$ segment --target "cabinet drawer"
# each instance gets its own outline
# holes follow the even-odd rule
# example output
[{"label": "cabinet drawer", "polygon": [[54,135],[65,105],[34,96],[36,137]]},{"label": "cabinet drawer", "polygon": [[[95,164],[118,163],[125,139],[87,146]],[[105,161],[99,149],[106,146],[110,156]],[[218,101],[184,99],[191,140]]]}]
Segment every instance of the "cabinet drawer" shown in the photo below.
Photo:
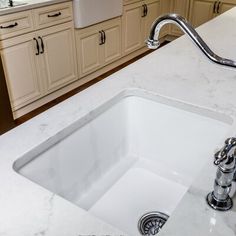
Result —
[{"label": "cabinet drawer", "polygon": [[62,23],[69,21],[73,19],[72,14],[72,6],[71,2],[66,2],[68,3],[57,4],[50,6],[40,8],[33,11],[35,21],[35,25],[36,29],[38,29]]},{"label": "cabinet drawer", "polygon": [[141,2],[141,0],[123,0],[123,5],[126,5],[131,4],[137,2]]},{"label": "cabinet drawer", "polygon": [[33,23],[32,18],[31,11],[25,11],[23,12],[11,14],[5,16],[1,16],[0,19],[0,39],[4,39],[12,37],[29,32],[33,30]]}]

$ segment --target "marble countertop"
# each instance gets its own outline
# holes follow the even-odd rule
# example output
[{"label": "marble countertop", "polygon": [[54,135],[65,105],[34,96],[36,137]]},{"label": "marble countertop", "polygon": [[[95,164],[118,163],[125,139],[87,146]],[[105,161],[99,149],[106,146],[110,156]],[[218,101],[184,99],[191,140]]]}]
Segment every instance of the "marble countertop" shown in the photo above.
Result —
[{"label": "marble countertop", "polygon": [[[142,89],[154,94],[193,105],[197,108],[204,108],[230,116],[234,121],[228,136],[234,136],[236,132],[236,69],[223,67],[210,62],[188,38],[184,36],[158,50],[98,83],[52,108],[0,137],[0,236],[87,236],[98,235],[102,236],[109,235],[120,236],[125,234],[106,223],[94,217],[87,212],[16,173],[12,167],[14,162],[19,158],[44,142],[50,142],[50,138],[61,133],[64,129],[116,95],[125,89]],[[212,188],[216,169],[212,163],[213,158],[209,157],[208,162],[185,195],[168,221],[160,236],[200,236],[231,236],[236,235],[236,198],[234,198],[235,206],[228,212],[217,212],[208,207],[205,201],[205,196]],[[236,60],[236,7],[226,13],[212,20],[198,29],[201,35],[212,49],[219,55]],[[226,137],[222,137],[222,144]]]},{"label": "marble countertop", "polygon": [[[26,10],[28,10],[44,6],[46,6],[63,2],[70,1],[72,0],[17,0],[17,3],[23,3],[22,5],[18,5],[13,7],[0,8],[0,16],[3,15],[10,14]],[[13,4],[14,2],[14,0],[13,0]],[[5,0],[7,1],[9,0]],[[27,4],[24,4],[25,3]]]}]

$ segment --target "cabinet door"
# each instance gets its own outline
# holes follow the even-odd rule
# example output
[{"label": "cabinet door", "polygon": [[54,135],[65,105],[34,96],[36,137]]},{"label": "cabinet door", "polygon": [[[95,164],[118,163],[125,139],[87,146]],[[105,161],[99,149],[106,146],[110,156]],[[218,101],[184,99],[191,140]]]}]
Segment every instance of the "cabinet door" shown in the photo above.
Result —
[{"label": "cabinet door", "polygon": [[[173,0],[172,3],[173,4],[172,7],[172,12],[175,13],[176,13],[186,18],[186,19],[188,18],[189,6],[189,0]],[[183,34],[182,30],[180,28],[173,25],[171,27],[171,31],[173,35],[179,36]]]},{"label": "cabinet door", "polygon": [[121,56],[121,23],[120,19],[116,20],[113,20],[110,25],[106,26],[105,26],[104,30],[106,39],[105,38],[105,42],[103,46],[104,50],[102,51],[103,53],[103,61],[104,65],[116,60],[120,58]]},{"label": "cabinet door", "polygon": [[144,18],[143,16],[144,25],[143,29],[144,29],[143,41],[142,39],[143,44],[143,46],[146,39],[147,39],[150,33],[151,26],[153,22],[154,22],[157,17],[161,15],[161,6],[160,1],[155,1],[151,2],[146,1],[147,7],[147,14]]},{"label": "cabinet door", "polygon": [[122,40],[122,44],[123,48],[122,49],[123,55],[126,55],[142,47],[143,46],[143,42],[142,29],[141,31],[142,25],[142,18],[143,8],[142,8],[140,3],[136,3],[125,6],[124,7],[122,19],[122,28],[123,32],[122,35],[123,39]]},{"label": "cabinet door", "polygon": [[45,93],[47,94],[58,89],[67,84],[77,79],[77,70],[76,65],[74,37],[73,31],[73,27],[71,23],[67,24],[69,23],[56,26],[38,32],[38,38],[40,45],[42,59],[42,71],[44,72],[45,82]]},{"label": "cabinet door", "polygon": [[214,9],[215,1],[199,0],[194,0],[191,2],[190,13],[190,21],[194,27],[196,27],[208,21],[214,17]]},{"label": "cabinet door", "polygon": [[80,76],[81,77],[89,73],[94,71],[99,68],[101,64],[100,53],[101,48],[100,50],[101,45],[99,45],[101,41],[100,38],[101,36],[99,32],[99,29],[92,29],[85,32],[81,32],[84,30],[78,30],[76,34],[77,38],[76,42],[77,46],[78,64]]},{"label": "cabinet door", "polygon": [[[166,14],[171,13],[171,0],[160,0],[161,10],[161,15],[162,15]],[[160,33],[160,37],[163,37],[169,34],[170,26],[168,23],[167,25],[163,26]]]},{"label": "cabinet door", "polygon": [[235,4],[226,3],[222,3],[221,1],[220,6],[220,10],[219,8],[220,13],[223,13],[229,10],[235,6],[236,6],[236,2]]},{"label": "cabinet door", "polygon": [[32,39],[35,37],[32,35],[27,36],[23,36],[12,39],[8,39],[2,42],[3,48],[1,50],[1,54],[7,85],[8,90],[10,98],[12,109],[14,111],[26,105],[35,100],[41,96],[41,87],[39,81],[39,77],[37,71],[37,58],[40,55],[35,55],[37,51],[36,50],[35,45],[36,41]]}]

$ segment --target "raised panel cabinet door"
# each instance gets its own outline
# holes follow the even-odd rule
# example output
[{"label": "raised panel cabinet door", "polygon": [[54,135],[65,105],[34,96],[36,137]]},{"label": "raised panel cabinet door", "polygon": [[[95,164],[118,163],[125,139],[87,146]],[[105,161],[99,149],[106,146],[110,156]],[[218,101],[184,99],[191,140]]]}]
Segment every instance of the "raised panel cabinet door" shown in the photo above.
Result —
[{"label": "raised panel cabinet door", "polygon": [[41,87],[39,81],[39,77],[37,73],[37,57],[40,55],[35,55],[37,52],[33,38],[22,40],[22,36],[19,41],[16,39],[14,44],[1,50],[1,54],[7,85],[8,91],[13,112],[14,111],[32,102],[41,97]]},{"label": "raised panel cabinet door", "polygon": [[122,44],[123,48],[122,49],[123,55],[126,55],[142,47],[143,46],[142,27],[142,8],[140,3],[136,3],[125,6],[124,7],[122,19],[122,31],[123,29],[122,37],[123,35]]},{"label": "raised panel cabinet door", "polygon": [[154,2],[147,3],[147,15],[143,18],[144,20],[144,33],[142,43],[143,41],[143,45],[145,45],[145,41],[148,37],[149,36],[152,23],[154,22],[157,17],[161,15],[161,6],[160,1],[154,1]]},{"label": "raised panel cabinet door", "polygon": [[104,52],[103,50],[104,56],[104,63],[106,64],[110,63],[115,60],[120,58],[121,56],[121,23],[119,19],[115,24],[111,25],[111,26],[104,29],[105,35]]},{"label": "raised panel cabinet door", "polygon": [[[187,19],[188,19],[189,5],[189,0],[173,0],[172,4],[173,4],[172,8],[172,12],[180,15]],[[171,28],[172,26],[171,30],[172,34],[173,34],[178,36],[183,34],[182,30],[179,27],[172,25]]]},{"label": "raised panel cabinet door", "polygon": [[92,72],[99,68],[101,65],[100,53],[101,47],[100,42],[101,44],[101,33],[99,33],[99,30],[92,30],[86,33],[80,34],[80,29],[77,33],[77,42],[76,40],[78,51],[78,64],[80,75],[80,77]]},{"label": "raised panel cabinet door", "polygon": [[61,25],[57,27],[54,27],[50,29],[46,29],[38,32],[38,39],[40,46],[40,54],[43,59],[41,64],[44,73],[45,83],[45,93],[47,94],[54,91],[59,88],[72,82],[77,79],[77,73],[76,62],[74,38],[73,29],[71,24],[64,24],[66,25]]},{"label": "raised panel cabinet door", "polygon": [[208,21],[214,17],[214,1],[200,0],[193,0],[190,9],[190,20],[191,24],[195,27],[197,27],[202,24]]}]

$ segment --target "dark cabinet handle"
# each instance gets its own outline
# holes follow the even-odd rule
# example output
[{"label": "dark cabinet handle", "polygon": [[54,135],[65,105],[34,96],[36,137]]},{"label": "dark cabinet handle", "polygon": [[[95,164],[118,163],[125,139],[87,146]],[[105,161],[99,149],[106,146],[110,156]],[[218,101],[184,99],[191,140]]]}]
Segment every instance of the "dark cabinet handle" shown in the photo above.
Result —
[{"label": "dark cabinet handle", "polygon": [[148,8],[146,4],[144,4],[142,5],[143,9],[143,13],[142,17],[146,17],[148,13]]},{"label": "dark cabinet handle", "polygon": [[36,42],[37,53],[34,55],[39,55],[39,44],[37,39],[35,38],[33,38]]},{"label": "dark cabinet handle", "polygon": [[216,13],[219,14],[220,12],[220,6],[221,2],[218,2]]},{"label": "dark cabinet handle", "polygon": [[216,9],[217,1],[214,2],[213,13],[216,13]]},{"label": "dark cabinet handle", "polygon": [[99,45],[103,45],[104,43],[104,37],[103,30],[101,31],[99,31],[100,36],[100,40]]},{"label": "dark cabinet handle", "polygon": [[16,21],[15,23],[7,26],[0,26],[1,29],[12,28],[16,27],[18,24]]},{"label": "dark cabinet handle", "polygon": [[105,34],[104,30],[102,30],[103,36],[103,44],[107,43],[106,42],[106,32]]},{"label": "dark cabinet handle", "polygon": [[143,15],[140,17],[145,17],[146,15],[146,6],[145,5],[147,4],[144,4],[142,5],[143,9]]},{"label": "dark cabinet handle", "polygon": [[147,16],[148,12],[148,7],[145,3],[145,16]]},{"label": "dark cabinet handle", "polygon": [[99,45],[101,45],[105,44],[106,40],[106,35],[104,30],[100,30],[102,31],[99,31],[100,36],[100,40]]},{"label": "dark cabinet handle", "polygon": [[41,49],[42,49],[40,53],[43,54],[44,52],[44,45],[42,37],[39,36],[38,39],[40,39],[41,43]]},{"label": "dark cabinet handle", "polygon": [[61,15],[63,13],[59,12],[57,13],[56,13],[52,15],[48,15],[48,17],[57,17]]}]

